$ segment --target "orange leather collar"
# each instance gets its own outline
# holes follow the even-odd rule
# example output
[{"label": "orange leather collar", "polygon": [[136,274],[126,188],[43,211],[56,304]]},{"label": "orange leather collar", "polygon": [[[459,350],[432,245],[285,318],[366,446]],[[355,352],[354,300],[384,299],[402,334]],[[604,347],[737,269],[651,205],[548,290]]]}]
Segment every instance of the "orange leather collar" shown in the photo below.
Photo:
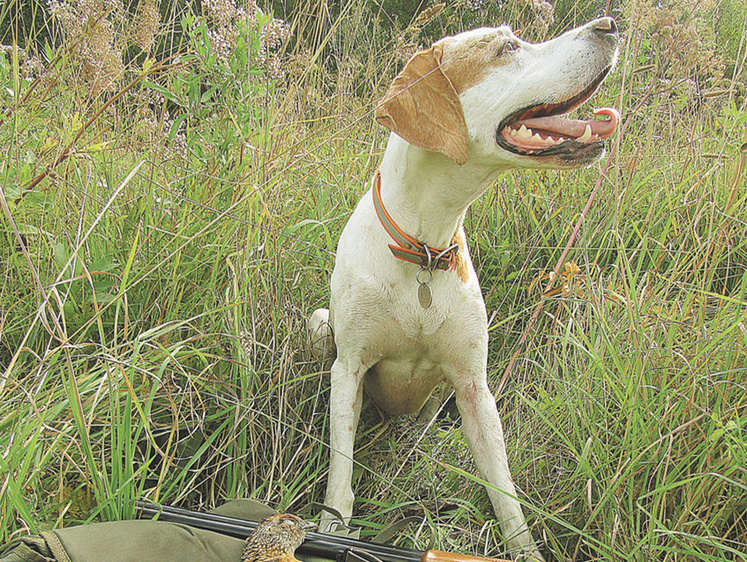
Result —
[{"label": "orange leather collar", "polygon": [[432,248],[414,238],[402,231],[391,217],[384,206],[381,196],[381,180],[380,173],[377,169],[374,179],[373,191],[374,204],[377,215],[384,229],[397,244],[389,244],[389,248],[395,257],[421,266],[421,268],[431,270],[436,268],[450,272],[455,266],[458,247],[457,243],[446,249]]}]

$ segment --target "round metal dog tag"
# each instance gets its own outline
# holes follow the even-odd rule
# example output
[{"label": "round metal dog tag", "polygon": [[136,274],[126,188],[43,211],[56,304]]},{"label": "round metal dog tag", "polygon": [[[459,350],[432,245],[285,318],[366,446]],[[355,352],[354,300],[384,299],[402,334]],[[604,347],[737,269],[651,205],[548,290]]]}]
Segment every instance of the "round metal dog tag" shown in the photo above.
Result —
[{"label": "round metal dog tag", "polygon": [[427,309],[431,306],[432,302],[432,293],[430,287],[424,283],[420,283],[418,290],[418,297],[419,303],[423,309]]}]

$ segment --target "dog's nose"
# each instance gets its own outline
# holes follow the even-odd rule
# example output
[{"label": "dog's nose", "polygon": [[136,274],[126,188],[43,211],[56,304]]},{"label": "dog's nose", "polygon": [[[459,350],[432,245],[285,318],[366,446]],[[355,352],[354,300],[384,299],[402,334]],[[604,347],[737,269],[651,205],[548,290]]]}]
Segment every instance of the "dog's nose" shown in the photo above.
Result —
[{"label": "dog's nose", "polygon": [[605,17],[595,20],[592,24],[592,29],[597,33],[604,35],[610,34],[616,36],[618,33],[618,27],[614,19],[610,17]]}]

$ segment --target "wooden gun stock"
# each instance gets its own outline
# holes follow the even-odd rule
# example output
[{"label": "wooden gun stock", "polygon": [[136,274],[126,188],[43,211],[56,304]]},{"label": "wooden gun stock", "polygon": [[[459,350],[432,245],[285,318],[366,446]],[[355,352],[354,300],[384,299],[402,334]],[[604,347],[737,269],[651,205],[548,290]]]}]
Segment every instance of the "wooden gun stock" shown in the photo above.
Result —
[{"label": "wooden gun stock", "polygon": [[456,553],[447,552],[436,550],[431,550],[423,552],[420,562],[510,562],[508,560]]},{"label": "wooden gun stock", "polygon": [[[298,549],[299,554],[318,556],[344,562],[348,552],[367,553],[382,562],[510,562],[505,560],[431,550],[424,552],[364,541],[343,536],[314,532],[308,532],[304,542]],[[161,521],[181,524],[242,539],[246,539],[257,526],[256,522],[214,514],[195,512],[179,508],[164,506],[138,500],[136,504],[138,518],[149,519],[156,517]]]}]

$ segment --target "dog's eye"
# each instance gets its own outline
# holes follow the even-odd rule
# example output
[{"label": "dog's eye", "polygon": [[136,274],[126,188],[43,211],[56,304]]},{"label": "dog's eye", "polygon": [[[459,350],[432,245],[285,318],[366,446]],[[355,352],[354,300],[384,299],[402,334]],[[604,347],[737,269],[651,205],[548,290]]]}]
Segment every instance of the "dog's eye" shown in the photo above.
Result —
[{"label": "dog's eye", "polygon": [[498,56],[504,55],[504,54],[516,51],[519,47],[517,43],[513,41],[507,41],[499,48]]}]

